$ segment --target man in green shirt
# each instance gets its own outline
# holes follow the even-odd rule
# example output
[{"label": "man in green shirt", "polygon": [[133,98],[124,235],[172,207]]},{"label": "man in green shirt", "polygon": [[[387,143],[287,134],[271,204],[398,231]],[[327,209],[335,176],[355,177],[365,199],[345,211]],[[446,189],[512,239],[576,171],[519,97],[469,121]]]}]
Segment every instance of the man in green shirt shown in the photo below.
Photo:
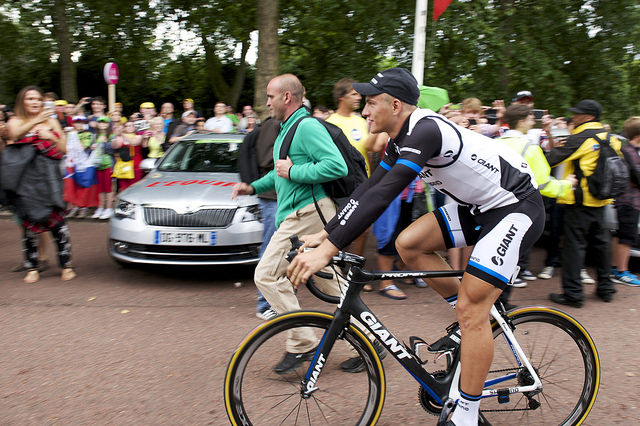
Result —
[{"label": "man in green shirt", "polygon": [[[268,244],[255,270],[254,278],[256,285],[274,310],[279,314],[301,309],[299,303],[286,273],[288,263],[285,257],[291,247],[289,237],[294,234],[306,235],[321,231],[324,226],[316,210],[313,197],[317,198],[319,207],[326,219],[336,215],[336,206],[323,190],[322,183],[346,176],[348,172],[346,163],[324,126],[315,119],[305,119],[298,125],[286,159],[279,159],[279,153],[284,139],[291,127],[298,119],[310,115],[302,104],[304,88],[296,76],[287,73],[272,79],[267,87],[267,105],[271,117],[281,121],[280,132],[274,144],[274,169],[261,178],[249,183],[242,182],[234,186],[232,196],[258,194],[275,189],[278,201],[275,219],[276,230]],[[290,333],[286,346],[285,357],[273,368],[276,373],[285,374],[297,369],[303,361],[311,360],[319,340],[310,329],[300,329]],[[316,283],[321,290],[332,295],[340,295],[338,282],[315,277]]]}]

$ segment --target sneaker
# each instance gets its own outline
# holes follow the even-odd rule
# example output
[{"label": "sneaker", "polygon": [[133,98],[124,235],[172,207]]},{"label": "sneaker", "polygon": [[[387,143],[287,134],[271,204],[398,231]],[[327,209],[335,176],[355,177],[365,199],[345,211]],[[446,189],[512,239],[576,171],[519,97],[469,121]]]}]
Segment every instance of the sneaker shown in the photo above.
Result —
[{"label": "sneaker", "polygon": [[[350,358],[342,362],[340,365],[341,370],[347,372],[352,373],[356,373],[360,372],[364,370],[364,362],[361,356]],[[373,346],[381,360],[385,358],[388,352],[382,347],[378,341],[373,342]]]},{"label": "sneaker", "polygon": [[77,213],[79,209],[78,207],[75,207],[68,211],[68,213],[66,215],[67,218],[74,217]]},{"label": "sneaker", "polygon": [[428,284],[421,278],[415,278],[415,284],[417,288],[427,288],[428,286]]},{"label": "sneaker", "polygon": [[520,272],[519,277],[520,278],[526,281],[533,281],[537,279],[535,275],[530,271],[529,270],[525,270]]},{"label": "sneaker", "polygon": [[256,312],[256,316],[260,319],[266,321],[276,317],[278,315],[276,311],[272,308],[269,308],[262,312]]},{"label": "sneaker", "polygon": [[435,342],[428,346],[428,351],[434,353],[453,352],[459,347],[461,339],[460,328],[457,321],[448,326],[446,330],[447,334]]},{"label": "sneaker", "polygon": [[304,361],[308,361],[313,359],[317,347],[309,351],[304,353],[293,353],[285,352],[285,355],[279,363],[273,367],[273,371],[277,374],[283,375],[296,370]]},{"label": "sneaker", "polygon": [[99,219],[102,214],[104,210],[102,207],[100,207],[96,209],[94,213],[91,217],[93,219]]},{"label": "sneaker", "polygon": [[518,276],[511,284],[512,287],[517,288],[522,288],[527,287],[528,283],[519,277],[521,276]]},{"label": "sneaker", "polygon": [[628,271],[623,271],[621,272],[617,272],[616,275],[616,279],[619,283],[630,286],[640,286],[640,281],[637,276],[633,274]]},{"label": "sneaker", "polygon": [[595,284],[595,280],[592,278],[591,278],[586,269],[587,268],[582,268],[580,274],[580,276],[582,284]]},{"label": "sneaker", "polygon": [[554,267],[552,266],[547,266],[543,268],[543,269],[537,276],[537,278],[542,279],[549,279],[553,277],[554,273]]},{"label": "sneaker", "polygon": [[77,212],[77,217],[80,218],[84,218],[87,216],[88,212],[88,208],[84,207],[86,208],[83,208],[79,209],[78,214]]},{"label": "sneaker", "polygon": [[99,218],[99,219],[103,220],[108,219],[113,215],[113,209],[111,208],[106,208],[108,209],[104,209],[102,213]]}]

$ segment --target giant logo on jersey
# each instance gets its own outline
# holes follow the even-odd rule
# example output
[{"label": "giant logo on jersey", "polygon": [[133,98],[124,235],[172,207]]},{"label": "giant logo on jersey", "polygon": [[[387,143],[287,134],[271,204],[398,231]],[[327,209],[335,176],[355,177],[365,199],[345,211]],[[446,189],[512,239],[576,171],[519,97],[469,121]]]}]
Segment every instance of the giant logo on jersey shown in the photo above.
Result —
[{"label": "giant logo on jersey", "polygon": [[483,166],[493,173],[497,173],[499,170],[497,167],[488,162],[489,161],[478,157],[475,153],[471,155],[471,160]]}]

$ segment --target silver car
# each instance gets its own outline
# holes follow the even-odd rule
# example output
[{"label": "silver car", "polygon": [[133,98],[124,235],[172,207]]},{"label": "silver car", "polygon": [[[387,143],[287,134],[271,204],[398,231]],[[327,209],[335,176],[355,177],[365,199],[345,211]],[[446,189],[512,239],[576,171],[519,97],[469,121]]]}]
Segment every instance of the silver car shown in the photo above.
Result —
[{"label": "silver car", "polygon": [[263,228],[256,196],[244,196],[232,201],[231,196],[233,183],[239,182],[236,163],[238,148],[243,139],[243,135],[218,134],[205,132],[188,136],[177,143],[155,164],[146,177],[120,194],[116,202],[115,212],[109,223],[109,254],[119,263],[195,265],[250,264],[257,263]]}]

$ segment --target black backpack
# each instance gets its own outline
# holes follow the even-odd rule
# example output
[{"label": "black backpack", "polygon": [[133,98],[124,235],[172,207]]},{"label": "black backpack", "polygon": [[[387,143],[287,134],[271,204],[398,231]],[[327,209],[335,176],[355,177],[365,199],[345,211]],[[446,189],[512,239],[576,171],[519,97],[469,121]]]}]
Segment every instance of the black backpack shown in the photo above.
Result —
[{"label": "black backpack", "polygon": [[[605,140],[600,139],[597,135],[592,136],[600,144],[600,153],[593,174],[587,177],[587,183],[590,194],[597,199],[604,200],[617,197],[627,190],[630,180],[630,176],[628,167],[624,159],[618,155],[616,151],[610,146],[610,136],[608,133]],[[580,174],[576,173],[576,177],[580,179],[583,172],[577,166],[576,169]]]},{"label": "black backpack", "polygon": [[296,130],[301,121],[307,118],[314,118],[326,128],[331,138],[339,150],[346,163],[348,170],[348,174],[335,180],[322,183],[325,193],[341,207],[346,202],[345,198],[350,196],[353,191],[362,183],[367,180],[366,164],[364,158],[360,153],[349,141],[341,129],[337,126],[320,119],[308,115],[297,120],[289,130],[284,139],[280,150],[279,159],[286,159],[293,138]]}]

